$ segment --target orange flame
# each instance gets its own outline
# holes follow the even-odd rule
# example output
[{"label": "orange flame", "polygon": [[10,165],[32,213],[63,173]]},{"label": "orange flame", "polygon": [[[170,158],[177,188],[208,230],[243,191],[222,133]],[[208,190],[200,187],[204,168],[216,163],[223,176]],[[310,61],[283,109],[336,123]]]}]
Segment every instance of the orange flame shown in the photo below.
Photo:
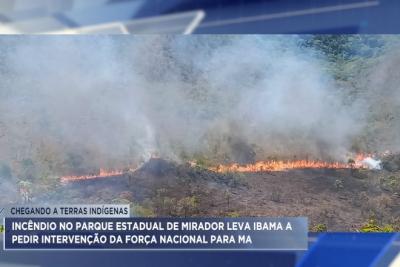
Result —
[{"label": "orange flame", "polygon": [[[99,178],[103,178],[117,176],[122,175],[128,172],[133,172],[140,168],[141,164],[140,164],[135,167],[122,170],[106,170],[102,168],[100,168],[99,173],[95,174],[77,176],[71,175],[73,176],[64,176],[60,178],[61,182],[65,184],[65,183],[82,180],[86,180]],[[158,158],[158,155],[153,153],[154,154],[151,154],[150,158]]]},{"label": "orange flame", "polygon": [[349,164],[337,162],[332,163],[320,161],[303,160],[289,161],[278,161],[273,160],[269,161],[262,161],[251,164],[240,165],[236,163],[225,165],[219,165],[209,169],[216,172],[253,172],[276,171],[282,171],[290,169],[299,169],[318,168],[335,169],[352,168]]},{"label": "orange flame", "polygon": [[[306,160],[284,161],[277,160],[261,161],[251,164],[247,164],[241,165],[237,163],[222,165],[223,164],[208,168],[209,170],[220,173],[229,172],[255,172],[278,171],[283,171],[293,169],[348,169],[354,168],[361,169],[365,169],[369,167],[363,163],[364,159],[373,155],[369,154],[359,154],[354,157],[354,161],[349,163],[337,162],[328,162],[316,160]],[[125,174],[128,171],[135,171],[141,166],[127,170],[110,170],[100,169],[99,174],[94,174],[78,176],[67,176],[61,177],[61,182],[66,183],[79,180],[83,180],[99,178],[111,177]],[[193,167],[197,165],[195,162],[188,162]]]},{"label": "orange flame", "polygon": [[260,161],[252,164],[248,164],[240,165],[236,163],[229,164],[223,165],[221,164],[215,167],[208,168],[209,170],[221,173],[226,172],[254,172],[277,171],[283,171],[293,169],[319,169],[323,168],[328,169],[367,169],[368,167],[363,161],[365,158],[373,156],[370,154],[359,154],[354,157],[354,160],[347,163],[339,162],[328,162],[316,160],[306,160],[284,161],[275,160],[265,161]]},{"label": "orange flame", "polygon": [[79,176],[65,176],[61,177],[61,182],[64,183],[72,181],[81,180],[93,179],[101,177],[109,177],[121,175],[125,172],[121,170],[113,170],[109,171],[104,169],[100,169],[98,174],[85,175]]},{"label": "orange flame", "polygon": [[322,161],[300,160],[290,161],[278,161],[273,160],[269,161],[261,161],[251,164],[240,165],[236,163],[225,165],[219,165],[209,169],[216,172],[254,172],[277,171],[282,171],[290,169],[323,169],[321,168],[329,169],[342,169],[353,168],[348,164],[344,163],[336,162],[331,163]]}]

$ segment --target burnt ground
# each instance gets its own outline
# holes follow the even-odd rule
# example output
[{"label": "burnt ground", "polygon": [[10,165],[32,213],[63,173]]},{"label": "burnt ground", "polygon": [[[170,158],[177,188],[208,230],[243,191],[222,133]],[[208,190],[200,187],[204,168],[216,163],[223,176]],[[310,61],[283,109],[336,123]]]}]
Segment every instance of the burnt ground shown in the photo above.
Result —
[{"label": "burnt ground", "polygon": [[400,186],[397,178],[400,173],[386,171],[337,169],[339,170],[313,169],[294,170],[279,172],[218,174],[199,167],[193,167],[188,164],[180,165],[159,159],[152,159],[136,171],[119,176],[71,182],[44,196],[40,197],[36,201],[52,203],[134,203],[133,212],[140,216],[308,216],[311,226],[324,223],[330,231],[356,231],[372,216],[382,223],[398,223],[400,216]]}]

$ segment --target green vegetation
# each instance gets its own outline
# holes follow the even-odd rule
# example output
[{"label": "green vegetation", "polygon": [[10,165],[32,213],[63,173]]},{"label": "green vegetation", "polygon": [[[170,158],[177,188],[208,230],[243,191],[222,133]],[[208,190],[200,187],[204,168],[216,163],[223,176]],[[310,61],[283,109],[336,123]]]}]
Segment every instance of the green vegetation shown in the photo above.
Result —
[{"label": "green vegetation", "polygon": [[232,212],[228,212],[224,215],[227,217],[235,218],[240,217],[240,213],[235,211],[230,211]]},{"label": "green vegetation", "polygon": [[391,176],[385,177],[383,178],[381,182],[384,187],[392,191],[396,190],[400,185],[400,178],[394,175],[389,175]]},{"label": "green vegetation", "polygon": [[317,224],[311,227],[311,232],[327,232],[328,229],[326,224],[318,223],[320,224]]},{"label": "green vegetation", "polygon": [[400,231],[400,226],[398,223],[390,224],[386,224],[382,225],[378,223],[376,219],[372,217],[372,218],[369,219],[367,223],[366,223],[360,228],[360,232],[368,233],[373,232],[395,232]]},{"label": "green vegetation", "polygon": [[140,204],[136,202],[134,202],[131,194],[128,194],[131,192],[125,191],[127,192],[122,192],[119,197],[112,200],[111,203],[114,204],[126,204],[130,205],[130,212],[131,216],[138,217],[154,217],[157,215],[151,206],[151,202],[147,200]]},{"label": "green vegetation", "polygon": [[233,172],[228,172],[230,173],[226,173],[227,179],[228,177],[228,182],[229,186],[234,187],[244,186],[247,184],[246,181],[245,176],[243,173]]},{"label": "green vegetation", "polygon": [[200,155],[194,158],[196,159],[194,161],[197,167],[204,168],[206,169],[210,167],[211,165],[212,167],[212,163],[210,159],[204,156]]},{"label": "green vegetation", "polygon": [[199,206],[199,198],[193,195],[187,196],[180,198],[173,197],[171,192],[165,188],[161,188],[156,190],[156,194],[150,199],[146,200],[146,206],[147,212],[151,211],[158,216],[193,216],[199,213],[198,204]]},{"label": "green vegetation", "polygon": [[191,196],[189,197],[185,197],[177,201],[177,206],[178,214],[183,215],[184,217],[195,214],[197,213],[198,203],[198,201],[196,197],[195,196]]},{"label": "green vegetation", "polygon": [[156,215],[154,211],[150,208],[143,206],[139,204],[131,204],[131,215],[137,217],[155,217]]},{"label": "green vegetation", "polygon": [[112,200],[111,203],[112,204],[131,204],[131,202],[129,200],[121,198],[116,198]]},{"label": "green vegetation", "polygon": [[339,61],[352,60],[357,57],[369,58],[380,55],[385,47],[385,42],[387,38],[381,36],[371,35],[315,35],[311,36],[303,36],[303,41],[300,45],[307,47],[313,47],[325,55],[330,61]]}]

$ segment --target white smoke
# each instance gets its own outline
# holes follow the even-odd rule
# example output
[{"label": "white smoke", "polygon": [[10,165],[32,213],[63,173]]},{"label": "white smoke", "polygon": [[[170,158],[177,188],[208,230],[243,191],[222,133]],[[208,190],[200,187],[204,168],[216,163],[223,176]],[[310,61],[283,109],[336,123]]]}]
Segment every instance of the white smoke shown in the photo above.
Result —
[{"label": "white smoke", "polygon": [[363,166],[367,166],[369,169],[373,169],[380,170],[382,168],[381,165],[381,160],[374,159],[370,157],[367,157],[361,161],[361,164],[362,162]]},{"label": "white smoke", "polygon": [[308,157],[341,159],[351,148],[352,140],[364,126],[356,106],[344,103],[346,88],[338,88],[326,69],[326,62],[313,56],[313,51],[297,47],[297,36],[151,36],[75,37],[53,36],[39,37],[26,36],[3,38],[0,45],[0,131],[1,160],[12,166],[32,165],[32,172],[59,172],[85,172],[85,169],[120,168],[141,160],[154,153],[174,159],[201,154],[219,159],[232,159],[237,150],[254,150],[258,158],[275,157]]}]

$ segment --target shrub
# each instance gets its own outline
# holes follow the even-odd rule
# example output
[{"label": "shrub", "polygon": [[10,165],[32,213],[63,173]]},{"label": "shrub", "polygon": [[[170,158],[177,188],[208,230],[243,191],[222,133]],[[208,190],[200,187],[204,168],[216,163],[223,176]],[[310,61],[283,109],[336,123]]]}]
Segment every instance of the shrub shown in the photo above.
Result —
[{"label": "shrub", "polygon": [[156,215],[153,209],[149,208],[150,207],[145,207],[141,205],[137,204],[132,204],[131,207],[131,215],[137,217],[155,217]]},{"label": "shrub", "polygon": [[381,181],[381,183],[384,188],[386,188],[391,191],[395,191],[400,185],[400,178],[393,175],[390,176],[386,177],[384,177]]},{"label": "shrub", "polygon": [[336,179],[334,183],[334,186],[337,190],[342,189],[344,188],[343,181],[339,179]]},{"label": "shrub", "polygon": [[195,162],[196,167],[200,167],[201,168],[206,169],[211,166],[211,164],[210,160],[205,157],[201,156],[199,156],[195,159],[194,163]]},{"label": "shrub", "polygon": [[368,233],[375,232],[395,232],[399,230],[399,226],[393,225],[395,224],[390,224],[380,225],[375,218],[370,218],[367,223],[366,223],[360,228],[360,232]]},{"label": "shrub", "polygon": [[196,197],[194,196],[190,196],[192,197],[185,197],[181,199],[177,202],[177,206],[179,213],[180,214],[186,217],[186,216],[195,214],[197,210],[198,205],[198,201]]},{"label": "shrub", "polygon": [[277,190],[272,191],[271,194],[271,201],[278,202],[276,203],[282,202],[282,193],[281,191],[277,189]]},{"label": "shrub", "polygon": [[226,213],[226,217],[236,218],[241,216],[240,215],[238,212],[234,211],[230,212],[228,212]]},{"label": "shrub", "polygon": [[325,224],[320,223],[315,225],[311,228],[311,232],[327,232],[328,228],[327,230],[327,225]]},{"label": "shrub", "polygon": [[233,172],[230,172],[226,173],[228,180],[228,185],[232,187],[236,187],[243,186],[247,185],[245,178],[245,175],[241,173]]}]

